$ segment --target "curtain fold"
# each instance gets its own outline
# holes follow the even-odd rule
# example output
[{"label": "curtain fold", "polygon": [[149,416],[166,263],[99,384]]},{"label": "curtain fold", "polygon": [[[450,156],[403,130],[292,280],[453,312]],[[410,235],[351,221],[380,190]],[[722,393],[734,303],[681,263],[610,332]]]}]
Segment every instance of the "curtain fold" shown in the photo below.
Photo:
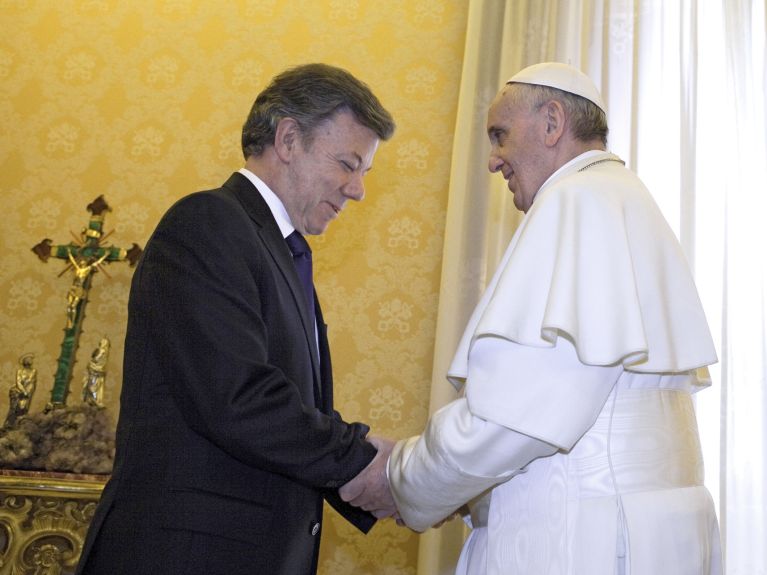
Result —
[{"label": "curtain fold", "polygon": [[[497,90],[500,71],[495,57],[488,58],[488,53],[498,53],[497,46],[503,44],[505,3],[482,0],[469,2],[466,42],[452,156],[441,279],[430,401],[430,414],[458,396],[446,379],[446,373],[463,330],[482,292],[488,272],[487,244],[498,246],[503,240],[492,235],[503,235],[502,225],[486,225],[498,211],[497,194],[493,194],[490,173],[485,169],[489,148],[485,134],[485,113]],[[465,534],[462,521],[451,521],[436,530],[432,529],[420,536],[418,564],[418,575],[452,575]]]},{"label": "curtain fold", "polygon": [[765,467],[767,459],[767,325],[767,232],[763,221],[767,202],[767,139],[765,133],[767,102],[765,95],[767,68],[765,33],[767,29],[764,0],[730,0],[725,3],[722,18],[725,60],[724,81],[726,106],[721,110],[730,125],[732,139],[725,140],[724,154],[719,154],[716,166],[728,173],[723,189],[708,191],[724,195],[725,209],[723,214],[712,214],[711,218],[724,219],[724,278],[722,366],[722,420],[720,476],[721,515],[726,545],[728,574],[767,573],[767,509]]},{"label": "curtain fold", "polygon": [[[486,134],[486,112],[493,97],[508,77],[529,64],[555,59],[583,69],[600,87],[608,109],[609,148],[645,181],[681,242],[694,273],[721,358],[712,371],[714,386],[696,397],[706,469],[706,482],[715,499],[721,521],[728,575],[767,573],[767,512],[765,467],[767,438],[767,227],[762,223],[767,205],[767,138],[765,85],[767,72],[765,0],[739,0],[662,2],[653,0],[470,0],[464,62],[453,150],[431,394],[431,413],[456,397],[444,376],[468,318],[521,218],[502,179],[487,170],[489,146]],[[456,520],[420,537],[418,575],[451,575],[465,533],[462,524]]]}]

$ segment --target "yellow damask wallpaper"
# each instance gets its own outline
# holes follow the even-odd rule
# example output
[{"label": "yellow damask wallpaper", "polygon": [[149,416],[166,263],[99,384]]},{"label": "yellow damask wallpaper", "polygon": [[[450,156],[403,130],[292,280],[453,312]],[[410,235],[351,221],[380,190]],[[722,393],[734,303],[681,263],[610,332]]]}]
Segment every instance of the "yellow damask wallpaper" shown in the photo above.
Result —
[{"label": "yellow damask wallpaper", "polygon": [[[368,83],[394,115],[399,127],[394,139],[382,145],[367,183],[367,200],[346,210],[325,236],[313,238],[318,288],[330,329],[336,380],[337,407],[348,419],[368,421],[375,433],[401,437],[420,432],[427,416],[448,176],[467,13],[465,0],[167,0],[120,2],[113,0],[48,1],[0,0],[0,210],[0,417],[4,418],[20,355],[34,352],[39,384],[30,411],[40,411],[49,399],[66,317],[66,294],[73,278],[62,260],[39,261],[30,248],[45,238],[65,245],[88,223],[87,205],[102,193],[112,208],[103,227],[112,232],[106,243],[128,248],[134,242],[143,246],[163,212],[181,195],[219,185],[242,164],[238,132],[255,95],[276,72],[295,64],[320,60],[347,68]],[[365,538],[328,510],[324,529],[321,574],[415,575],[418,537],[388,521],[380,524]],[[112,341],[104,402],[117,415],[127,300],[132,267],[117,261],[95,275],[74,372],[70,401],[77,401],[89,355],[104,335]]]}]

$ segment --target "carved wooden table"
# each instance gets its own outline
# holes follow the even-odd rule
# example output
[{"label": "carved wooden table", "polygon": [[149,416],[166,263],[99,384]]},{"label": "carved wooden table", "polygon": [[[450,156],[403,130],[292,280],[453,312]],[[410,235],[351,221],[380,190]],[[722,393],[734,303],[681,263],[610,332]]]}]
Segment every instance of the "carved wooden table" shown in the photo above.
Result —
[{"label": "carved wooden table", "polygon": [[108,476],[8,470],[0,470],[0,575],[71,575],[76,567],[88,527]]}]

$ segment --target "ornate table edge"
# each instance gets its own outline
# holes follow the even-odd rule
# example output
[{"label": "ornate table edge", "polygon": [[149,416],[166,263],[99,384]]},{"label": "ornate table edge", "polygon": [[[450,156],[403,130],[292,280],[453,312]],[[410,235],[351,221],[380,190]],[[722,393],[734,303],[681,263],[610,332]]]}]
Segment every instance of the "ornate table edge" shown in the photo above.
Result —
[{"label": "ornate table edge", "polygon": [[0,573],[14,575],[67,575],[73,573],[78,560],[89,524],[109,476],[9,470],[0,470]]},{"label": "ornate table edge", "polygon": [[0,470],[0,491],[11,490],[19,494],[34,495],[41,493],[57,493],[66,494],[72,497],[84,497],[88,498],[99,497],[110,476],[83,475],[59,473],[53,474],[42,472],[35,473],[21,472],[8,473],[8,470]]}]

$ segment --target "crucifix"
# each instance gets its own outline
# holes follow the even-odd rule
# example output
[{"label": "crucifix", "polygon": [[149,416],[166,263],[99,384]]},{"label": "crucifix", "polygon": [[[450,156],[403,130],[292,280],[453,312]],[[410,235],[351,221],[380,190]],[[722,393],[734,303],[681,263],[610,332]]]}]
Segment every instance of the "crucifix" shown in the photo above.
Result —
[{"label": "crucifix", "polygon": [[105,265],[115,261],[128,261],[131,267],[136,264],[143,250],[135,243],[128,250],[102,243],[111,233],[103,233],[103,225],[105,213],[112,210],[101,195],[88,205],[87,209],[91,215],[87,227],[68,244],[52,245],[52,240],[46,238],[31,249],[45,263],[51,256],[68,261],[60,276],[70,270],[74,271],[73,281],[67,294],[66,325],[50,400],[46,407],[46,411],[65,406],[68,394],[77,350],[93,275],[100,270],[106,274]]}]

